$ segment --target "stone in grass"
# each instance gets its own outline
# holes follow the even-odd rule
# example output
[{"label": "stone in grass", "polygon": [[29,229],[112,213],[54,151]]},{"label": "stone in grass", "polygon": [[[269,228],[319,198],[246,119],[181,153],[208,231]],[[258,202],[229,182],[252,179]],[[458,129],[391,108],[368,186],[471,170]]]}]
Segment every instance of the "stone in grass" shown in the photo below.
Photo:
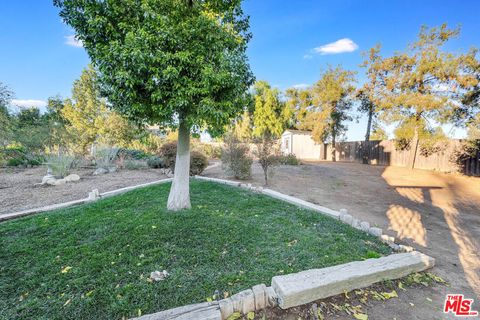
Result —
[{"label": "stone in grass", "polygon": [[347,224],[350,224],[350,226],[353,220],[353,217],[352,216],[348,214],[343,214],[345,215],[341,215],[340,218],[341,221]]},{"label": "stone in grass", "polygon": [[360,225],[361,221],[359,219],[355,218],[353,218],[351,224],[352,227],[358,229],[360,229]]},{"label": "stone in grass", "polygon": [[380,228],[374,227],[370,227],[368,231],[371,235],[378,237],[380,237],[382,234],[382,229]]},{"label": "stone in grass", "polygon": [[64,178],[66,182],[75,182],[80,180],[80,176],[76,174],[71,174],[69,175]]},{"label": "stone in grass", "polygon": [[360,229],[363,231],[368,232],[370,228],[370,224],[368,222],[364,221],[360,223]]},{"label": "stone in grass", "polygon": [[151,272],[150,277],[151,280],[154,281],[161,281],[166,279],[169,275],[169,273],[165,270],[161,271],[157,271]]}]

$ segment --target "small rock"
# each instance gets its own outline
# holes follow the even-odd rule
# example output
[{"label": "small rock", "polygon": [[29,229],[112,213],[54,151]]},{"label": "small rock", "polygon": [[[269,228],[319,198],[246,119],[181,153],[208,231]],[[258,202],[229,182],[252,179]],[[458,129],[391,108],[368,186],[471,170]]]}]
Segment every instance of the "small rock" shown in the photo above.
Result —
[{"label": "small rock", "polygon": [[395,242],[395,238],[384,234],[380,236],[380,239],[385,243],[390,244]]},{"label": "small rock", "polygon": [[55,180],[54,176],[50,174],[48,174],[42,178],[42,183],[40,184],[47,184],[48,179],[49,180],[53,180],[51,179]]},{"label": "small rock", "polygon": [[100,175],[105,174],[109,171],[103,168],[98,168],[94,171],[93,175]]},{"label": "small rock", "polygon": [[351,215],[347,214],[343,215],[341,215],[340,218],[341,221],[347,224],[350,224],[350,226],[353,220],[353,217]]},{"label": "small rock", "polygon": [[56,185],[56,180],[55,178],[51,178],[51,179],[46,180],[45,184],[52,185]]},{"label": "small rock", "polygon": [[109,173],[113,173],[117,171],[117,167],[115,166],[111,166],[113,167],[109,167],[108,170]]},{"label": "small rock", "polygon": [[357,229],[361,229],[360,226],[361,221],[359,219],[355,218],[353,218],[351,224],[352,227]]},{"label": "small rock", "polygon": [[363,231],[368,232],[370,228],[370,224],[368,222],[364,221],[360,223],[360,229]]},{"label": "small rock", "polygon": [[375,227],[371,227],[368,231],[371,235],[378,237],[380,237],[382,234],[382,229],[380,228]]},{"label": "small rock", "polygon": [[66,183],[66,180],[64,179],[58,179],[54,181],[53,185],[58,186],[58,185],[62,185]]},{"label": "small rock", "polygon": [[414,251],[414,248],[410,246],[400,245],[399,244],[399,248],[398,251],[403,252],[410,252]]},{"label": "small rock", "polygon": [[80,176],[76,174],[71,174],[69,175],[64,178],[66,182],[75,182],[80,180]]},{"label": "small rock", "polygon": [[161,281],[167,279],[165,278],[169,276],[169,273],[165,270],[161,271],[163,272],[157,271],[151,272],[150,277],[151,280],[156,281]]}]

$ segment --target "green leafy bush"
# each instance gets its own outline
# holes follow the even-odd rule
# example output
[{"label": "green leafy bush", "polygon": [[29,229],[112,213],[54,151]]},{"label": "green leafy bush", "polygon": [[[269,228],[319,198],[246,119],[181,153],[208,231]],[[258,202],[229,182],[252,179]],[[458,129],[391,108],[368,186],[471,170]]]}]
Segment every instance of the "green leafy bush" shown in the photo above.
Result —
[{"label": "green leafy bush", "polygon": [[206,143],[198,143],[200,144],[196,144],[193,146],[193,150],[198,151],[202,153],[210,159],[220,159],[222,150],[220,146],[215,145]]},{"label": "green leafy bush", "polygon": [[52,175],[58,178],[62,178],[68,175],[75,164],[75,157],[71,155],[59,153],[60,154],[51,154],[46,156],[46,162],[47,166],[51,169]]},{"label": "green leafy bush", "polygon": [[200,152],[196,151],[192,151],[190,155],[190,175],[198,175],[202,173],[208,165],[208,160],[206,156]]},{"label": "green leafy bush", "polygon": [[279,160],[280,164],[285,165],[297,165],[301,164],[300,160],[297,158],[295,154],[291,153],[290,154],[284,155],[279,156]]},{"label": "green leafy bush", "polygon": [[139,170],[147,168],[147,162],[143,160],[126,159],[124,163],[124,168],[128,169],[129,170]]},{"label": "green leafy bush", "polygon": [[94,157],[95,163],[97,168],[102,168],[106,169],[108,168],[115,167],[115,162],[117,161],[118,157],[119,148],[111,147],[105,147],[95,152]]},{"label": "green leafy bush", "polygon": [[250,151],[247,145],[243,143],[239,142],[239,140],[232,135],[225,138],[225,144],[221,154],[222,167],[227,175],[234,178],[242,180],[249,179],[251,176],[251,168],[253,161],[252,157],[250,155]]},{"label": "green leafy bush", "polygon": [[173,172],[175,164],[177,147],[177,142],[175,141],[171,141],[173,142],[168,142],[164,144],[160,147],[159,155],[163,161],[165,169],[166,168],[170,168]]},{"label": "green leafy bush", "polygon": [[148,167],[156,169],[161,168],[165,167],[164,166],[163,160],[160,157],[156,156],[151,156],[147,161],[147,163]]},{"label": "green leafy bush", "polygon": [[0,165],[13,166],[32,166],[41,165],[44,161],[44,157],[40,155],[32,153],[27,152],[23,147],[8,147],[0,150]]},{"label": "green leafy bush", "polygon": [[117,153],[117,157],[125,157],[123,158],[128,159],[141,160],[147,159],[152,156],[151,155],[141,150],[124,148],[120,148]]},{"label": "green leafy bush", "polygon": [[[164,144],[160,149],[160,157],[163,162],[163,166],[170,169],[173,173],[175,169],[175,164],[177,148],[177,142],[173,141]],[[208,164],[208,158],[202,153],[198,151],[194,150],[190,152],[190,175],[197,175],[202,173]]]}]

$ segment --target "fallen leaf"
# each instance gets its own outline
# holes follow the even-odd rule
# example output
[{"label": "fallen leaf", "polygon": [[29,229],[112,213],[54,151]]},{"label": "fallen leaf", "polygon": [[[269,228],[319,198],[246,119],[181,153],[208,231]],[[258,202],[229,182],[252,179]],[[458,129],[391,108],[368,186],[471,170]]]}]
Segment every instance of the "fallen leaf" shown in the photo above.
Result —
[{"label": "fallen leaf", "polygon": [[73,268],[69,266],[66,267],[61,270],[61,273],[67,273]]},{"label": "fallen leaf", "polygon": [[63,306],[67,306],[69,303],[70,305],[71,299],[68,299],[64,304]]},{"label": "fallen leaf", "polygon": [[227,319],[228,320],[236,320],[241,318],[241,313],[239,312],[234,312],[234,313],[230,315]]},{"label": "fallen leaf", "polygon": [[247,315],[247,319],[249,320],[253,320],[255,317],[255,312],[251,311],[252,312],[248,312]]},{"label": "fallen leaf", "polygon": [[360,320],[368,320],[368,315],[360,313],[355,313],[357,314],[354,314],[355,319]]},{"label": "fallen leaf", "polygon": [[398,297],[398,295],[396,291],[394,290],[390,292],[383,292],[382,294],[385,298],[386,299],[390,299],[396,297]]}]

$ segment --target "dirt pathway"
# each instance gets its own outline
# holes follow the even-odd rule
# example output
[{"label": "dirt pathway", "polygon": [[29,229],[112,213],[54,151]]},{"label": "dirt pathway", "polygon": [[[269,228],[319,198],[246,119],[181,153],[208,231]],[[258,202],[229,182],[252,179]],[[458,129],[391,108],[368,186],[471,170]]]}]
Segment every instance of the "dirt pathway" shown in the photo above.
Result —
[{"label": "dirt pathway", "polygon": [[[399,299],[394,299],[371,308],[367,311],[371,319],[449,319],[453,317],[443,314],[443,302],[447,293],[460,293],[475,300],[474,308],[480,311],[480,178],[465,177],[420,170],[410,170],[405,168],[368,166],[355,163],[341,163],[321,162],[295,166],[282,166],[277,169],[269,187],[275,190],[335,209],[347,208],[352,215],[379,226],[402,242],[413,246],[423,252],[436,258],[436,266],[432,271],[449,282],[450,286],[436,286],[403,292],[399,292]],[[261,169],[255,164],[251,183],[263,185]],[[215,177],[224,177],[220,167],[207,170],[203,175]]]}]

